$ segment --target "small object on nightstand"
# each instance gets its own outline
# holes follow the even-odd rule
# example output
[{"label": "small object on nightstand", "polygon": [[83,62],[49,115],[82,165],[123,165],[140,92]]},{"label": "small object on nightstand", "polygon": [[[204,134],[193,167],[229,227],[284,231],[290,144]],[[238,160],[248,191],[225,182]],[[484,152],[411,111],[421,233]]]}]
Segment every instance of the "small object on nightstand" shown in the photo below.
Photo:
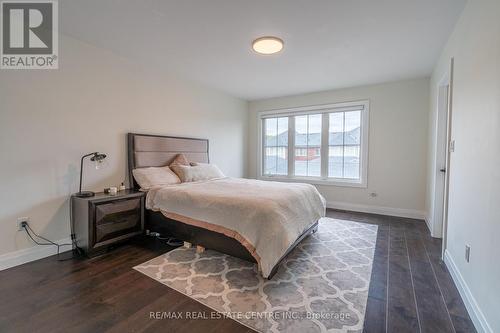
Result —
[{"label": "small object on nightstand", "polygon": [[123,181],[119,187],[119,191],[124,191],[126,188],[124,184],[124,183]]},{"label": "small object on nightstand", "polygon": [[109,190],[109,194],[112,195],[116,195],[118,191],[116,187],[110,187]]},{"label": "small object on nightstand", "polygon": [[111,195],[103,193],[96,193],[95,196],[82,198],[75,195],[71,197],[71,209],[74,226],[74,232],[76,239],[76,244],[83,249],[88,256],[94,256],[106,251],[108,247],[115,244],[129,239],[144,232],[144,199],[145,193],[132,190],[126,190],[115,195]]}]

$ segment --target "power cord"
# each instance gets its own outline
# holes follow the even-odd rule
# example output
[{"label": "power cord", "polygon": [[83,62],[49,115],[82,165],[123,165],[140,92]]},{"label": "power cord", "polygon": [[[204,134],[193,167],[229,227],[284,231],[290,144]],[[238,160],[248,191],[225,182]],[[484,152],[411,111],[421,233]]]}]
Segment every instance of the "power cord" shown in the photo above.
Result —
[{"label": "power cord", "polygon": [[181,241],[175,238],[171,237],[158,237],[160,236],[156,237],[161,241],[162,241],[168,245],[174,247],[181,246],[183,245],[183,241]]},{"label": "power cord", "polygon": [[146,235],[153,237],[155,237],[159,240],[168,245],[174,247],[182,246],[183,245],[183,241],[180,240],[173,237],[161,237],[161,234],[157,232],[151,232],[148,230],[146,230]]},{"label": "power cord", "polygon": [[76,252],[77,256],[82,257],[86,254],[85,253],[82,248],[80,248],[77,244],[76,235],[74,229],[73,209],[71,200],[72,200],[70,195],[70,202],[69,207],[70,213],[69,211],[70,219],[70,236],[74,251],[73,254]]},{"label": "power cord", "polygon": [[[57,251],[58,261],[62,261],[69,260],[75,258],[75,252],[77,257],[81,257],[85,254],[82,248],[80,248],[77,244],[76,236],[74,230],[74,225],[71,202],[70,203],[70,231],[71,243],[59,244],[56,243],[35,233],[31,228],[27,222],[21,226],[25,231],[29,237],[34,243],[38,245],[49,246],[57,246]],[[72,246],[72,257],[65,259],[61,259],[59,255],[60,255],[60,248],[63,246]],[[36,237],[45,241],[49,243],[43,243],[38,241],[33,237],[31,233]],[[71,198],[70,196],[70,202]]]},{"label": "power cord", "polygon": [[[60,252],[60,248],[63,246],[69,246],[73,245],[72,243],[68,243],[58,244],[44,237],[39,235],[32,230],[28,223],[24,223],[23,225],[22,223],[22,227],[25,231],[29,237],[35,244],[45,246],[56,246],[57,248],[57,256],[59,261],[68,260],[66,259],[61,259],[59,258]],[[47,242],[48,243],[43,243],[36,240],[33,236],[33,235],[38,238],[43,240]]]}]

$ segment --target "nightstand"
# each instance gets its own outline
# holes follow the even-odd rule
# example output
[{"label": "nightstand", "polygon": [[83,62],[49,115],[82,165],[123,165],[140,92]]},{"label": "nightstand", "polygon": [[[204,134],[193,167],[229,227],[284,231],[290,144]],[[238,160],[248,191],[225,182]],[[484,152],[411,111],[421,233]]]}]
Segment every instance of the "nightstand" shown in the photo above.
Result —
[{"label": "nightstand", "polygon": [[92,197],[83,198],[74,196],[71,197],[71,215],[77,246],[84,250],[88,256],[93,256],[98,255],[106,251],[110,246],[128,239],[135,236],[143,233],[144,227],[144,207],[145,193],[132,190],[123,190],[114,195],[99,193]]}]

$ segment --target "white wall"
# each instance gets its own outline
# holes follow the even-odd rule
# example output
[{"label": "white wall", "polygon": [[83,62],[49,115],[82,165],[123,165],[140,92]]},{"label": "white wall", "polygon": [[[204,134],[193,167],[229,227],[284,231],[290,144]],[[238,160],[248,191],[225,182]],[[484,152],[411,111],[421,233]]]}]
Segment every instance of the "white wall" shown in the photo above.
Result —
[{"label": "white wall", "polygon": [[85,152],[100,151],[108,155],[106,169],[95,171],[88,164],[85,175],[85,189],[100,191],[106,186],[119,184],[126,178],[126,132],[138,132],[206,138],[210,140],[211,158],[227,175],[244,176],[246,164],[247,103],[209,88],[175,78],[164,73],[155,72],[154,68],[146,69],[147,64],[133,63],[108,52],[63,36],[60,42],[60,70],[0,71],[0,185],[0,255],[33,246],[24,233],[17,231],[16,217],[29,216],[34,230],[51,239],[58,240],[69,236],[68,217],[68,196],[78,188],[79,159]]},{"label": "white wall", "polygon": [[[370,99],[370,107],[368,189],[318,185],[318,189],[325,197],[330,207],[333,207],[423,218],[425,207],[426,164],[429,86],[429,79],[410,80],[330,91],[249,102],[249,175],[255,178],[257,174],[257,112],[264,110]],[[379,195],[373,198],[368,195],[373,191]]]},{"label": "white wall", "polygon": [[[455,152],[451,154],[447,255],[446,260],[463,295],[472,317],[479,331],[500,332],[500,242],[500,51],[500,0],[476,0],[469,1],[432,75],[431,86],[431,101],[429,155],[429,170],[433,169],[437,92],[439,81],[446,71],[451,57],[455,59],[453,99],[452,139],[456,141]],[[471,259],[468,264],[464,258],[465,244],[471,245]],[[427,195],[427,208],[430,215],[432,210],[432,192]],[[428,177],[429,189],[432,188],[432,177]]]}]

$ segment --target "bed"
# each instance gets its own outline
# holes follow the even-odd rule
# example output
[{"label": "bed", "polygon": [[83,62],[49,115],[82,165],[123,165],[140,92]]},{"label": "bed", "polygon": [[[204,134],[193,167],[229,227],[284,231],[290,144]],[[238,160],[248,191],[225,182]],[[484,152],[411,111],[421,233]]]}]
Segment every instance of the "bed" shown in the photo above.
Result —
[{"label": "bed", "polygon": [[[242,179],[225,177],[201,182],[186,183],[149,189],[146,199],[146,214],[145,229],[174,237],[184,241],[249,261],[256,262],[263,277],[270,279],[275,275],[282,260],[308,235],[317,230],[318,221],[325,213],[325,201],[313,186],[305,184],[293,184]],[[140,189],[132,174],[132,169],[168,165],[181,152],[190,162],[209,163],[209,141],[204,139],[128,133],[128,155],[129,177],[131,188]]]}]

